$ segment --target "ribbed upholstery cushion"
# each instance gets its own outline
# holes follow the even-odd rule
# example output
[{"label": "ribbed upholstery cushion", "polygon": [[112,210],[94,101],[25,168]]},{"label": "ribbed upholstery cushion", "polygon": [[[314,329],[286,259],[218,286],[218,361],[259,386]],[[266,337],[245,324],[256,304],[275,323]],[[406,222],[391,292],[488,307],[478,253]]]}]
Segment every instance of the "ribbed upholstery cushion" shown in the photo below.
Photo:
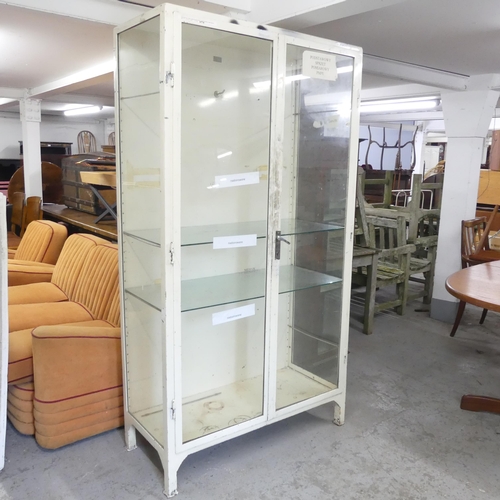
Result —
[{"label": "ribbed upholstery cushion", "polygon": [[41,299],[45,303],[68,301],[67,295],[58,287],[52,283],[44,283],[35,283],[19,286],[9,288],[8,293],[8,301],[9,305],[17,304],[40,303]]},{"label": "ribbed upholstery cushion", "polygon": [[108,321],[118,326],[119,324],[119,293],[118,258],[118,248],[116,244],[107,243],[97,246],[90,250],[80,272],[80,276],[70,300],[83,304],[92,314],[94,318]]},{"label": "ribbed upholstery cushion", "polygon": [[84,234],[74,234],[67,239],[56,265],[51,282],[60,288],[69,298],[69,300],[73,300],[73,292],[81,271],[83,265],[86,259],[88,251],[100,244],[107,243],[105,240],[96,236]]},{"label": "ribbed upholstery cushion", "polygon": [[8,409],[7,413],[9,419],[16,429],[23,434],[32,435],[35,433],[34,423],[33,406],[34,387],[32,382],[29,383],[9,385],[8,390],[8,402],[7,400]]},{"label": "ribbed upholstery cushion", "polygon": [[51,282],[53,271],[55,266],[52,264],[14,259],[8,261],[8,286],[13,287],[27,284],[45,282]]},{"label": "ribbed upholstery cushion", "polygon": [[67,236],[67,230],[65,226],[51,221],[38,220],[30,223],[27,228],[15,253],[14,259],[46,263],[49,264],[55,264],[60,254]]}]

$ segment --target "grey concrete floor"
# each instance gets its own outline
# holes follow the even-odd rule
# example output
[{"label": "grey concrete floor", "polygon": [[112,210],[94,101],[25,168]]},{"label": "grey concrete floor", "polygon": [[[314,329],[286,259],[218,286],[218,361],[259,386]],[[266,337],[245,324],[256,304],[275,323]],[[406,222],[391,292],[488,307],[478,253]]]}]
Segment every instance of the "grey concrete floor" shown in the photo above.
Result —
[{"label": "grey concrete floor", "polygon": [[[422,308],[421,302],[413,302],[404,318],[388,312],[377,315],[373,336],[364,336],[357,318],[361,312],[360,304],[354,299],[352,310],[346,417],[346,424],[340,428],[331,424],[333,408],[327,405],[188,457],[179,470],[179,500],[238,500],[425,499],[498,499],[500,495],[500,415],[461,411],[458,404],[463,393],[478,393],[500,397],[500,315],[489,313],[484,325],[478,325],[481,310],[468,306],[456,338],[448,337],[450,326],[430,319],[428,313],[414,311]],[[143,439],[135,451],[126,452],[122,428],[54,451],[42,450],[33,438],[20,435],[9,425],[7,436],[6,465],[0,476],[0,499],[82,500],[103,499],[162,499],[162,469],[156,454]]]}]

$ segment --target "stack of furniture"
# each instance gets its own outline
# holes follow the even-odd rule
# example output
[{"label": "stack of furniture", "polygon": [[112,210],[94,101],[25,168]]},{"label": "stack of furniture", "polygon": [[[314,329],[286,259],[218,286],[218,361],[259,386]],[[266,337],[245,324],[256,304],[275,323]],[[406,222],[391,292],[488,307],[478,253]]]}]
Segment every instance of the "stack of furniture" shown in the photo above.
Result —
[{"label": "stack of furniture", "polygon": [[[70,156],[64,159],[62,169],[63,175],[62,179],[63,189],[63,202],[67,207],[92,214],[99,215],[105,210],[106,204],[112,205],[116,203],[116,194],[114,188],[101,193],[99,198],[86,182],[81,177],[82,173],[91,172],[106,174],[107,173],[116,173],[116,167],[115,158],[113,154],[91,153],[87,153]],[[105,199],[105,204],[101,203],[100,199]]]},{"label": "stack of furniture", "polygon": [[[416,249],[415,245],[407,244],[405,234],[405,220],[403,216],[390,218],[367,216],[366,221],[367,235],[363,236],[368,247],[377,251],[376,269],[371,270],[366,266],[359,266],[353,265],[353,284],[366,286],[364,321],[363,330],[365,334],[371,334],[373,330],[374,314],[383,310],[394,308],[399,315],[404,314],[408,297],[408,286],[410,271],[410,256]],[[376,290],[394,285],[396,289],[396,297],[382,302],[376,302]]]},{"label": "stack of furniture", "polygon": [[118,257],[117,246],[95,236],[76,234],[68,238],[57,262],[50,282],[29,284],[9,288],[9,360],[8,377],[9,381],[8,416],[14,426],[22,433],[33,434],[40,445],[49,448],[55,448],[122,425],[123,417],[118,274]]},{"label": "stack of furniture", "polygon": [[[373,333],[374,314],[384,309],[395,308],[398,314],[403,314],[408,301],[422,297],[425,304],[430,303],[433,288],[439,225],[439,209],[421,209],[422,177],[415,174],[412,189],[411,202],[406,206],[386,205],[391,198],[391,174],[387,175],[384,184],[384,202],[375,207],[367,204],[363,195],[364,175],[362,171],[358,178],[358,189],[356,215],[356,246],[378,249],[379,253],[375,272],[370,272],[370,268],[355,265],[356,251],[354,252],[353,273],[353,283],[366,286],[364,321],[363,331],[367,334]],[[389,285],[396,285],[396,297],[392,300],[376,304],[376,290]],[[422,289],[415,293],[410,293],[409,280],[423,284]],[[434,190],[442,190],[442,182],[428,185]]]}]

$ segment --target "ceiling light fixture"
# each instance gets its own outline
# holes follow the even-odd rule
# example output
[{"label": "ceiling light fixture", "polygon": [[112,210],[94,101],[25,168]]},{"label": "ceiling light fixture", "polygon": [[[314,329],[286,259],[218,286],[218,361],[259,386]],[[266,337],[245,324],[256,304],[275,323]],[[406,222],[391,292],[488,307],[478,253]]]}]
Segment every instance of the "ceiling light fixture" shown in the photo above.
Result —
[{"label": "ceiling light fixture", "polygon": [[440,102],[438,96],[426,96],[428,97],[406,98],[389,100],[367,101],[361,103],[360,110],[361,113],[380,113],[387,112],[410,111],[421,111],[434,109],[438,107]]},{"label": "ceiling light fixture", "polygon": [[74,109],[71,109],[64,111],[64,115],[67,116],[75,116],[79,115],[92,114],[100,112],[103,108],[102,106],[87,106],[85,107],[78,108]]}]

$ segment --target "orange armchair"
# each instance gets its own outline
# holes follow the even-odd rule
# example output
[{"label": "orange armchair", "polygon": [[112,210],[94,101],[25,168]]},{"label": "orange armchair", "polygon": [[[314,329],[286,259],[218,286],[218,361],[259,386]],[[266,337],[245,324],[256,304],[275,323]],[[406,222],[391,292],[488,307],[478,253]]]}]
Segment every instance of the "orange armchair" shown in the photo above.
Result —
[{"label": "orange armchair", "polygon": [[18,248],[14,250],[9,249],[8,272],[8,282],[9,286],[16,286],[30,283],[51,281],[53,270],[67,237],[67,230],[65,226],[49,221],[40,220],[31,222],[28,226]]},{"label": "orange armchair", "polygon": [[21,433],[34,434],[40,446],[55,448],[121,425],[123,421],[118,274],[118,246],[91,235],[74,235],[69,238],[57,263],[50,283],[36,283],[10,288],[8,293],[16,292],[9,308],[9,378],[8,417]]}]

